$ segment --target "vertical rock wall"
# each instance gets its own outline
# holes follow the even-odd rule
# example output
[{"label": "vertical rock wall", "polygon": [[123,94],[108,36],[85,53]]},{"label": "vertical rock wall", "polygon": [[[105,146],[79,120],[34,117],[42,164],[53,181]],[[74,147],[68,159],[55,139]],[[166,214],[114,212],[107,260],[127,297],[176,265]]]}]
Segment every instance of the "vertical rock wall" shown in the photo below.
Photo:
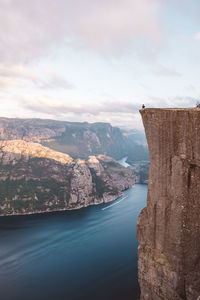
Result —
[{"label": "vertical rock wall", "polygon": [[184,299],[195,300],[200,299],[200,182],[200,109],[141,109],[141,113],[144,125],[149,148],[151,165],[150,167],[147,206],[142,211],[139,218],[137,228],[137,234],[139,242],[138,255],[138,270],[139,282],[141,290],[141,300],[148,299],[156,300],[163,299],[173,300],[177,299],[180,300]]}]

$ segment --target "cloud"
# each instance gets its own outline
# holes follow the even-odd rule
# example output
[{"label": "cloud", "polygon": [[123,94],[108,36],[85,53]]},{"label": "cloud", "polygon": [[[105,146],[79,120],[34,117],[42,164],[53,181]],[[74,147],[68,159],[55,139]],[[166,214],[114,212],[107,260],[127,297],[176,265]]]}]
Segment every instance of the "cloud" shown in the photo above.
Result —
[{"label": "cloud", "polygon": [[197,32],[194,36],[195,41],[196,40],[200,40],[200,32]]},{"label": "cloud", "polygon": [[[92,104],[88,105],[84,104],[72,104],[76,101],[71,101],[68,103],[61,102],[60,100],[49,96],[32,96],[18,96],[17,98],[21,113],[18,117],[43,118],[53,119],[77,122],[77,121],[82,122],[108,122],[116,126],[132,128],[142,129],[142,123],[138,112],[142,104],[124,103],[118,101],[114,101],[100,104]],[[13,111],[12,116],[15,117],[15,116]]]},{"label": "cloud", "polygon": [[144,102],[147,107],[195,107],[196,102],[200,100],[200,97],[196,97],[186,96],[184,97],[180,96],[164,98],[160,97],[150,96],[149,95],[147,100],[142,102],[136,102],[134,103],[117,101],[110,101],[97,104],[94,101],[94,104],[75,104],[74,105],[75,101],[69,101],[67,104],[66,101],[61,100],[48,96],[30,96],[18,96],[18,100],[21,107],[35,114],[40,113],[44,114],[47,118],[47,116],[58,119],[64,117],[68,118],[70,114],[76,121],[80,118],[90,119],[97,120],[101,119],[103,122],[103,115],[107,119],[109,118],[116,121],[119,116],[119,120],[128,118],[132,115],[137,115],[142,104]]},{"label": "cloud", "polygon": [[44,118],[78,122],[108,122],[115,126],[139,129],[139,130],[143,129],[141,118],[139,112],[142,103],[145,102],[146,108],[157,107],[195,107],[197,102],[200,101],[200,97],[183,96],[170,97],[166,98],[162,97],[149,96],[145,101],[135,103],[129,102],[111,101],[98,104],[84,104],[86,103],[78,104],[74,104],[76,101],[68,101],[68,103],[49,96],[44,96],[22,95],[15,98],[18,102],[20,108],[17,112],[13,111],[10,116],[13,117],[40,118]]},{"label": "cloud", "polygon": [[195,107],[197,102],[199,102],[200,101],[200,97],[183,96],[178,96],[174,97],[170,99],[169,100],[172,107],[176,107],[174,106],[181,107]]},{"label": "cloud", "polygon": [[182,74],[173,69],[167,67],[162,65],[158,65],[153,69],[153,73],[157,76],[161,76],[174,77],[178,77],[182,76]]},{"label": "cloud", "polygon": [[70,89],[74,87],[72,83],[71,83],[63,77],[62,77],[55,72],[51,71],[41,72],[35,72],[27,66],[23,64],[0,64],[0,88],[6,89],[8,90],[13,87],[18,88],[29,87],[33,87],[39,89],[57,89],[59,88]]},{"label": "cloud", "polygon": [[195,107],[197,102],[200,101],[200,95],[199,97],[185,96],[180,96],[170,97],[164,98],[166,97],[162,97],[148,96],[149,99],[147,107],[151,106],[154,107]]},{"label": "cloud", "polygon": [[0,64],[0,76],[3,77],[11,78],[11,77],[27,79],[34,80],[36,79],[36,77],[28,68],[21,64],[9,65],[11,64],[4,65],[6,64]]},{"label": "cloud", "polygon": [[196,87],[192,84],[187,85],[185,88],[187,91],[193,92],[196,91]]},{"label": "cloud", "polygon": [[36,81],[36,85],[38,88],[45,89],[55,89],[60,88],[69,89],[74,88],[74,85],[64,78],[59,75],[55,73],[54,73],[46,80],[42,80],[40,79]]},{"label": "cloud", "polygon": [[59,116],[71,113],[79,115],[86,114],[96,116],[102,113],[121,113],[119,114],[136,113],[141,105],[129,103],[115,102],[111,102],[91,105],[87,104],[73,104],[73,101],[70,100],[71,104],[64,104],[60,101],[51,97],[47,96],[21,96],[17,98],[23,106],[25,108],[32,111],[46,113],[44,114],[50,115]]},{"label": "cloud", "polygon": [[26,86],[27,84],[27,80],[30,81],[34,81],[36,80],[36,76],[26,67],[21,64],[9,65],[11,64],[0,64],[0,88],[3,89],[8,89],[14,87],[16,87],[21,88]]},{"label": "cloud", "polygon": [[83,0],[55,0],[1,0],[0,5],[0,59],[4,61],[27,61],[39,57],[48,53],[49,49],[64,43],[71,46],[96,51],[103,54],[115,53],[120,53],[125,49],[131,45],[134,40],[147,39],[156,45],[160,44],[163,35],[160,24],[160,11],[161,9],[160,0],[100,0]]}]

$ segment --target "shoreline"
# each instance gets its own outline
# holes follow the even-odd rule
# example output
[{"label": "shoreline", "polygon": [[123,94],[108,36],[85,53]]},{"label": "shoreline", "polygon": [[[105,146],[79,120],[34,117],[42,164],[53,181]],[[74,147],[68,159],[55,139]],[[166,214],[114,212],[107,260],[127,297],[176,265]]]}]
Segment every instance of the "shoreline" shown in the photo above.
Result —
[{"label": "shoreline", "polygon": [[70,211],[78,210],[84,208],[90,207],[91,206],[95,206],[97,205],[109,203],[115,201],[120,198],[123,194],[124,191],[129,189],[133,187],[136,184],[134,183],[131,187],[122,191],[120,195],[119,195],[114,199],[106,201],[108,202],[103,202],[95,203],[84,206],[77,207],[73,208],[66,208],[60,209],[46,210],[36,211],[32,212],[20,213],[4,214],[0,214],[0,218],[3,217],[23,216],[31,215],[35,215],[51,213],[57,212]]}]

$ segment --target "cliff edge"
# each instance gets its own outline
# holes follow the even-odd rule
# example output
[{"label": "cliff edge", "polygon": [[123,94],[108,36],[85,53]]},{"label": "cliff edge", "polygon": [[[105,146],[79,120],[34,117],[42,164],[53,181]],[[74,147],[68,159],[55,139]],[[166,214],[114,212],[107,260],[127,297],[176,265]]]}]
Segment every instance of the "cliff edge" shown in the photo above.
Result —
[{"label": "cliff edge", "polygon": [[162,299],[175,300],[175,299],[182,300],[186,299],[191,300],[195,300],[200,299],[200,109],[196,108],[186,108],[184,109],[143,109],[140,111],[144,125],[149,148],[151,165],[150,166],[147,205],[140,214],[137,226],[137,235],[139,243],[138,252],[138,274],[141,291],[141,299],[158,300]]}]

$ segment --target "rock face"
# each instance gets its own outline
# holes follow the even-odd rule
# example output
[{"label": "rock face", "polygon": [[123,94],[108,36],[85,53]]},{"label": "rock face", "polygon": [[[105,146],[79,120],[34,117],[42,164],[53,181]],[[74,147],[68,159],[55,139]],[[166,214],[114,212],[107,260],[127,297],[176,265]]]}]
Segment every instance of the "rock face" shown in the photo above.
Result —
[{"label": "rock face", "polygon": [[118,164],[114,159],[102,155],[94,156],[90,156],[88,160],[72,159],[69,155],[54,151],[37,143],[22,141],[24,140],[13,140],[9,141],[0,141],[0,215],[25,214],[80,208],[90,205],[108,202],[114,200],[120,196],[123,190],[130,188],[133,185],[135,178],[131,170],[125,168]]},{"label": "rock face", "polygon": [[150,159],[151,163],[150,167],[147,206],[142,211],[139,218],[137,228],[137,234],[139,242],[138,255],[138,272],[141,291],[141,299],[149,299],[156,300],[165,299],[172,300],[179,299],[197,300],[200,295],[200,109],[141,109],[141,113],[146,133],[150,154]]}]

